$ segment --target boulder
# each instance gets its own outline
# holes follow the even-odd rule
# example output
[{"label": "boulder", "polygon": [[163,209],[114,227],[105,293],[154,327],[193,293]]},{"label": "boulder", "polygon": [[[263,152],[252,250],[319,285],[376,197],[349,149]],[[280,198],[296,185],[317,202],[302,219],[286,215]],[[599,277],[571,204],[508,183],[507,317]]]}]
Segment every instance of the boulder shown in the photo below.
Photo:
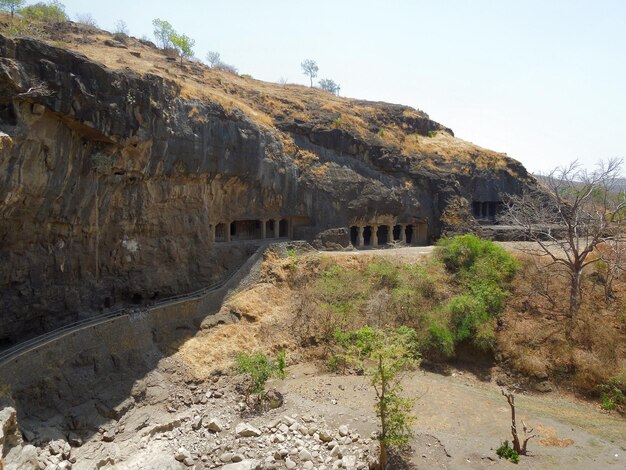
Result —
[{"label": "boulder", "polygon": [[260,430],[253,426],[248,423],[242,422],[237,425],[235,429],[235,434],[239,437],[259,437],[262,433]]},{"label": "boulder", "polygon": [[261,463],[257,460],[251,459],[247,459],[239,462],[233,463],[222,466],[222,470],[261,470]]},{"label": "boulder", "polygon": [[10,448],[22,444],[22,437],[18,428],[16,410],[11,407],[6,407],[0,411],[0,448]]},{"label": "boulder", "polygon": [[205,426],[209,431],[214,433],[218,433],[225,429],[224,425],[220,420],[216,418],[212,418]]}]

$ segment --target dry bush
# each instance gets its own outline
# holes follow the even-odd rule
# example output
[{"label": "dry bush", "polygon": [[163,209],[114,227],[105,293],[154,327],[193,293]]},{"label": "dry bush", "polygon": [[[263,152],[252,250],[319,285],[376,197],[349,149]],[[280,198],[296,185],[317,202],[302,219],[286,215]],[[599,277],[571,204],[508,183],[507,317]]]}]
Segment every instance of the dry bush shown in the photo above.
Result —
[{"label": "dry bush", "polygon": [[[606,383],[621,372],[623,358],[626,351],[626,332],[620,323],[625,302],[614,301],[606,302],[603,288],[597,287],[598,279],[591,268],[586,271],[584,280],[585,300],[581,307],[576,324],[572,328],[570,322],[564,321],[567,315],[569,296],[569,280],[545,266],[543,261],[526,255],[522,257],[522,270],[513,283],[513,294],[503,317],[504,325],[497,337],[497,351],[506,365],[525,376],[542,380],[548,378],[570,389],[585,392],[595,392],[600,384]],[[626,287],[623,281],[618,279],[613,286],[614,292],[624,295]]]}]

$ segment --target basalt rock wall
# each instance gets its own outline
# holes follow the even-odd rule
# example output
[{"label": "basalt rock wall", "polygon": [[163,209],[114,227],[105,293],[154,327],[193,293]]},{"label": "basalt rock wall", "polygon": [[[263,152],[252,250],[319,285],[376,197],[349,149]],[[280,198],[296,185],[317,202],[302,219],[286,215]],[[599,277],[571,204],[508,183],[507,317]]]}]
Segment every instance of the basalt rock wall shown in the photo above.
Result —
[{"label": "basalt rock wall", "polygon": [[[138,303],[199,288],[217,278],[251,253],[246,244],[213,242],[210,226],[227,221],[289,218],[297,222],[293,234],[311,239],[324,230],[351,226],[357,222],[391,223],[427,218],[431,237],[438,236],[438,219],[450,197],[484,190],[486,182],[498,190],[519,191],[522,185],[513,176],[489,172],[458,177],[447,171],[426,171],[385,147],[309,123],[276,120],[274,126],[263,125],[237,109],[228,110],[212,100],[182,99],[178,83],[150,73],[139,75],[130,70],[113,70],[75,52],[29,39],[11,39],[0,36],[0,131],[6,134],[0,143],[0,346],[5,346],[77,318],[80,312],[96,311],[124,302]],[[309,172],[284,146],[284,135],[290,136],[299,148],[314,153],[325,165],[322,171]],[[446,128],[425,118],[409,124],[422,133]]]}]

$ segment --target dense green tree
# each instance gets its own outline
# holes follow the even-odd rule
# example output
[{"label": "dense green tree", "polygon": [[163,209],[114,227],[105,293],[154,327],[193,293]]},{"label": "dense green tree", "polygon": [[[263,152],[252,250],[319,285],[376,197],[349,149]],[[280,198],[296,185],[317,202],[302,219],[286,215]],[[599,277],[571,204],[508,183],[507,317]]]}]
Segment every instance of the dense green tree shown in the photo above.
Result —
[{"label": "dense green tree", "polygon": [[181,66],[184,58],[189,58],[193,56],[193,46],[195,45],[195,41],[184,34],[179,34],[174,32],[170,36],[170,40],[173,46],[176,50],[181,60]]}]

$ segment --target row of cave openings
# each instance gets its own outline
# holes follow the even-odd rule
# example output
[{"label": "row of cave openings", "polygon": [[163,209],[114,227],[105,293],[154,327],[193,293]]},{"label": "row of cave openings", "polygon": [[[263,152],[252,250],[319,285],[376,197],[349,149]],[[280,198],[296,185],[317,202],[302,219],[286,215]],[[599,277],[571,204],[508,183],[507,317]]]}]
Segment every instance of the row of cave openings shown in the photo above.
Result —
[{"label": "row of cave openings", "polygon": [[350,237],[353,246],[357,248],[371,247],[374,248],[383,245],[395,243],[401,243],[419,245],[426,245],[428,241],[428,227],[426,222],[419,222],[415,224],[380,225],[352,226],[350,229]]},{"label": "row of cave openings", "polygon": [[211,225],[212,239],[215,242],[228,242],[242,240],[254,240],[272,238],[293,238],[293,226],[291,220],[287,219],[261,219],[259,220],[242,220],[219,223],[215,225]]},{"label": "row of cave openings", "polygon": [[499,212],[500,212],[504,204],[500,201],[472,201],[472,214],[476,219],[481,220],[486,220],[495,221]]}]

